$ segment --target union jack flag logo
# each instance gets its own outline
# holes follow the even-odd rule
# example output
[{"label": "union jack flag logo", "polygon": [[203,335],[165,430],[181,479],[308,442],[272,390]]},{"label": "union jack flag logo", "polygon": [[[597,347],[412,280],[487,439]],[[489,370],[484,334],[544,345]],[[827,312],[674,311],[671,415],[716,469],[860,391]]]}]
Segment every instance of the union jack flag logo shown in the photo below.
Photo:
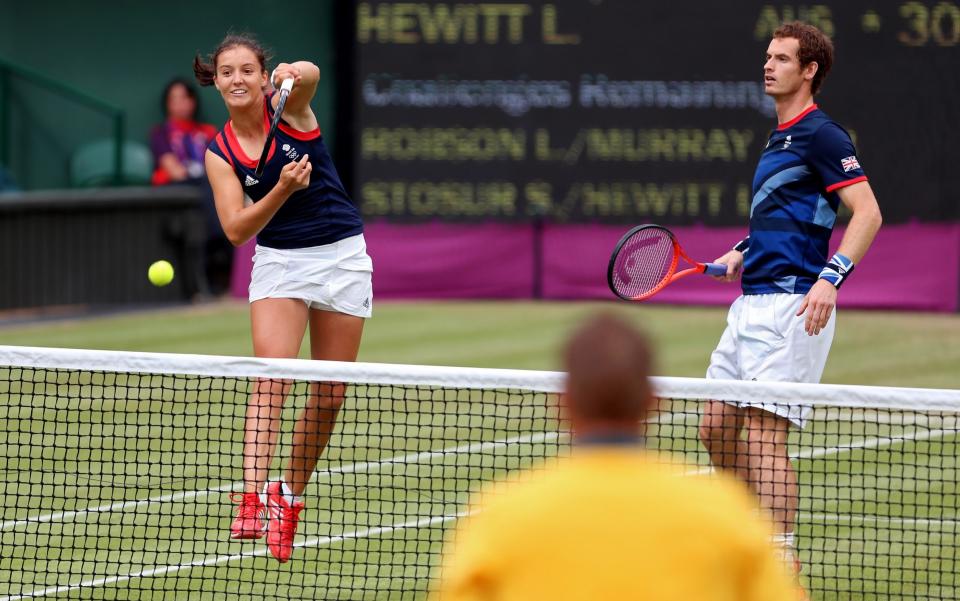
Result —
[{"label": "union jack flag logo", "polygon": [[852,170],[860,169],[861,167],[856,157],[854,156],[850,156],[841,160],[841,164],[843,168],[844,172],[848,172]]}]

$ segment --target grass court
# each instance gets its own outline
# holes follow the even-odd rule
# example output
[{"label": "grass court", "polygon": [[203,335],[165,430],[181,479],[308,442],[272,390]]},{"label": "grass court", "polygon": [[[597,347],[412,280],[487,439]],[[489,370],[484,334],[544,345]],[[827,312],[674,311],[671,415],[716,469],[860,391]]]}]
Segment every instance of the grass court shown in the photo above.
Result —
[{"label": "grass court", "polygon": [[[566,452],[566,436],[557,433],[556,415],[547,396],[523,397],[503,393],[354,387],[331,445],[310,485],[294,558],[283,566],[268,555],[264,541],[230,541],[227,535],[233,507],[227,493],[239,489],[242,419],[248,384],[238,380],[0,370],[0,414],[7,442],[0,472],[3,500],[0,561],[0,601],[27,598],[128,599],[232,598],[423,599],[445,535],[478,483]],[[960,597],[960,536],[957,489],[958,416],[821,409],[807,430],[792,436],[802,495],[798,531],[805,578],[814,599],[944,599]],[[361,361],[555,370],[558,345],[583,316],[597,309],[615,310],[647,328],[660,350],[657,374],[700,377],[725,321],[723,309],[568,303],[381,303],[366,328]],[[825,382],[960,389],[960,320],[955,316],[842,311]],[[226,304],[0,327],[1,344],[242,355],[251,354],[246,305]],[[650,445],[682,455],[695,472],[709,463],[696,440],[696,406],[674,399],[650,425]],[[284,409],[287,428],[277,456],[284,456],[294,412],[305,400],[302,384]]]}]

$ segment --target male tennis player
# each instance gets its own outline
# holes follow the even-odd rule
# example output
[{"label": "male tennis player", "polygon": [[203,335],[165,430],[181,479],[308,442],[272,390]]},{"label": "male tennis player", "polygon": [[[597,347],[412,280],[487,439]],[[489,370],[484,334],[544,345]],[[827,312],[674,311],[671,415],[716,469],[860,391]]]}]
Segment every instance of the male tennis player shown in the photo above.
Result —
[{"label": "male tennis player", "polygon": [[[319,69],[310,62],[280,63],[269,77],[264,52],[257,41],[247,36],[227,36],[206,62],[196,56],[194,67],[198,82],[218,88],[231,118],[207,149],[205,162],[220,222],[229,240],[237,246],[256,236],[257,242],[249,294],[254,351],[257,357],[297,357],[308,324],[312,359],[352,361],[357,357],[365,317],[371,316],[371,261],[366,252],[361,219],[338,177],[310,105],[319,80]],[[300,498],[327,443],[343,400],[344,385],[336,383],[314,383],[305,409],[295,425],[291,456],[282,480],[266,483],[280,424],[281,410],[290,383],[263,380],[257,383],[246,413],[243,466],[245,486],[230,537],[237,539],[260,538],[263,534],[262,511],[268,509],[267,544],[274,557],[284,563],[291,555],[299,514],[304,506]],[[295,81],[261,177],[255,171],[279,95],[264,91],[290,77]]]},{"label": "male tennis player", "polygon": [[[715,262],[728,265],[724,282],[742,277],[742,295],[730,306],[727,327],[711,357],[707,378],[819,383],[833,338],[838,290],[865,255],[881,225],[881,213],[848,134],[813,103],[833,62],[833,42],[815,27],[796,21],[777,28],[768,46],[764,68],[765,91],[774,99],[779,123],[770,135],[755,172],[748,237]],[[700,426],[700,436],[715,465],[737,473],[751,485],[766,508],[772,512],[784,558],[799,572],[793,533],[798,500],[797,480],[788,455],[787,439],[791,424],[802,428],[808,409],[800,406],[734,404],[714,401],[707,404]],[[828,255],[828,246],[841,201],[853,213],[836,254]]]},{"label": "male tennis player", "polygon": [[575,600],[596,599],[794,601],[796,593],[770,542],[768,525],[758,517],[754,500],[734,478],[686,475],[683,467],[643,450],[641,421],[655,403],[649,380],[651,353],[646,339],[626,321],[601,315],[584,324],[565,345],[564,362],[569,375],[561,405],[574,433],[572,454],[550,468],[525,474],[482,494],[469,515],[457,525],[440,577],[440,597],[443,601],[527,599]]}]

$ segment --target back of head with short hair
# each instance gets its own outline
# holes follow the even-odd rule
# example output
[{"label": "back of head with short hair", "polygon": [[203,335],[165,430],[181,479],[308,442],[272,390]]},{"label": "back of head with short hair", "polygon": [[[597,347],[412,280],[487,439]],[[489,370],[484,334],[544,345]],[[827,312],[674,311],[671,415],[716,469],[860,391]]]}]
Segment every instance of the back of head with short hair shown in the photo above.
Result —
[{"label": "back of head with short hair", "polygon": [[819,65],[811,83],[811,94],[817,94],[833,64],[834,49],[831,39],[816,27],[800,21],[786,22],[773,32],[773,38],[793,38],[799,40],[799,61],[802,68],[814,61]]},{"label": "back of head with short hair", "polygon": [[567,377],[565,403],[571,418],[583,422],[592,421],[613,423],[618,422],[635,427],[655,402],[649,380],[652,360],[650,347],[645,335],[627,321],[608,314],[602,314],[590,319],[575,331],[567,343],[563,356]]}]

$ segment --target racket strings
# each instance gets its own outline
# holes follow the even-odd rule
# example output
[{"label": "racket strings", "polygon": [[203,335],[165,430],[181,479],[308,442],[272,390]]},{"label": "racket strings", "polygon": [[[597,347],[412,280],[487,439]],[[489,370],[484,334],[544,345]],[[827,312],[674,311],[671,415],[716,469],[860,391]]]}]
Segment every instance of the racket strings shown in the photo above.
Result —
[{"label": "racket strings", "polygon": [[662,230],[650,228],[639,231],[625,242],[618,255],[614,265],[613,281],[617,292],[624,297],[632,298],[644,295],[658,288],[672,273],[676,264],[675,244],[671,236]]}]

